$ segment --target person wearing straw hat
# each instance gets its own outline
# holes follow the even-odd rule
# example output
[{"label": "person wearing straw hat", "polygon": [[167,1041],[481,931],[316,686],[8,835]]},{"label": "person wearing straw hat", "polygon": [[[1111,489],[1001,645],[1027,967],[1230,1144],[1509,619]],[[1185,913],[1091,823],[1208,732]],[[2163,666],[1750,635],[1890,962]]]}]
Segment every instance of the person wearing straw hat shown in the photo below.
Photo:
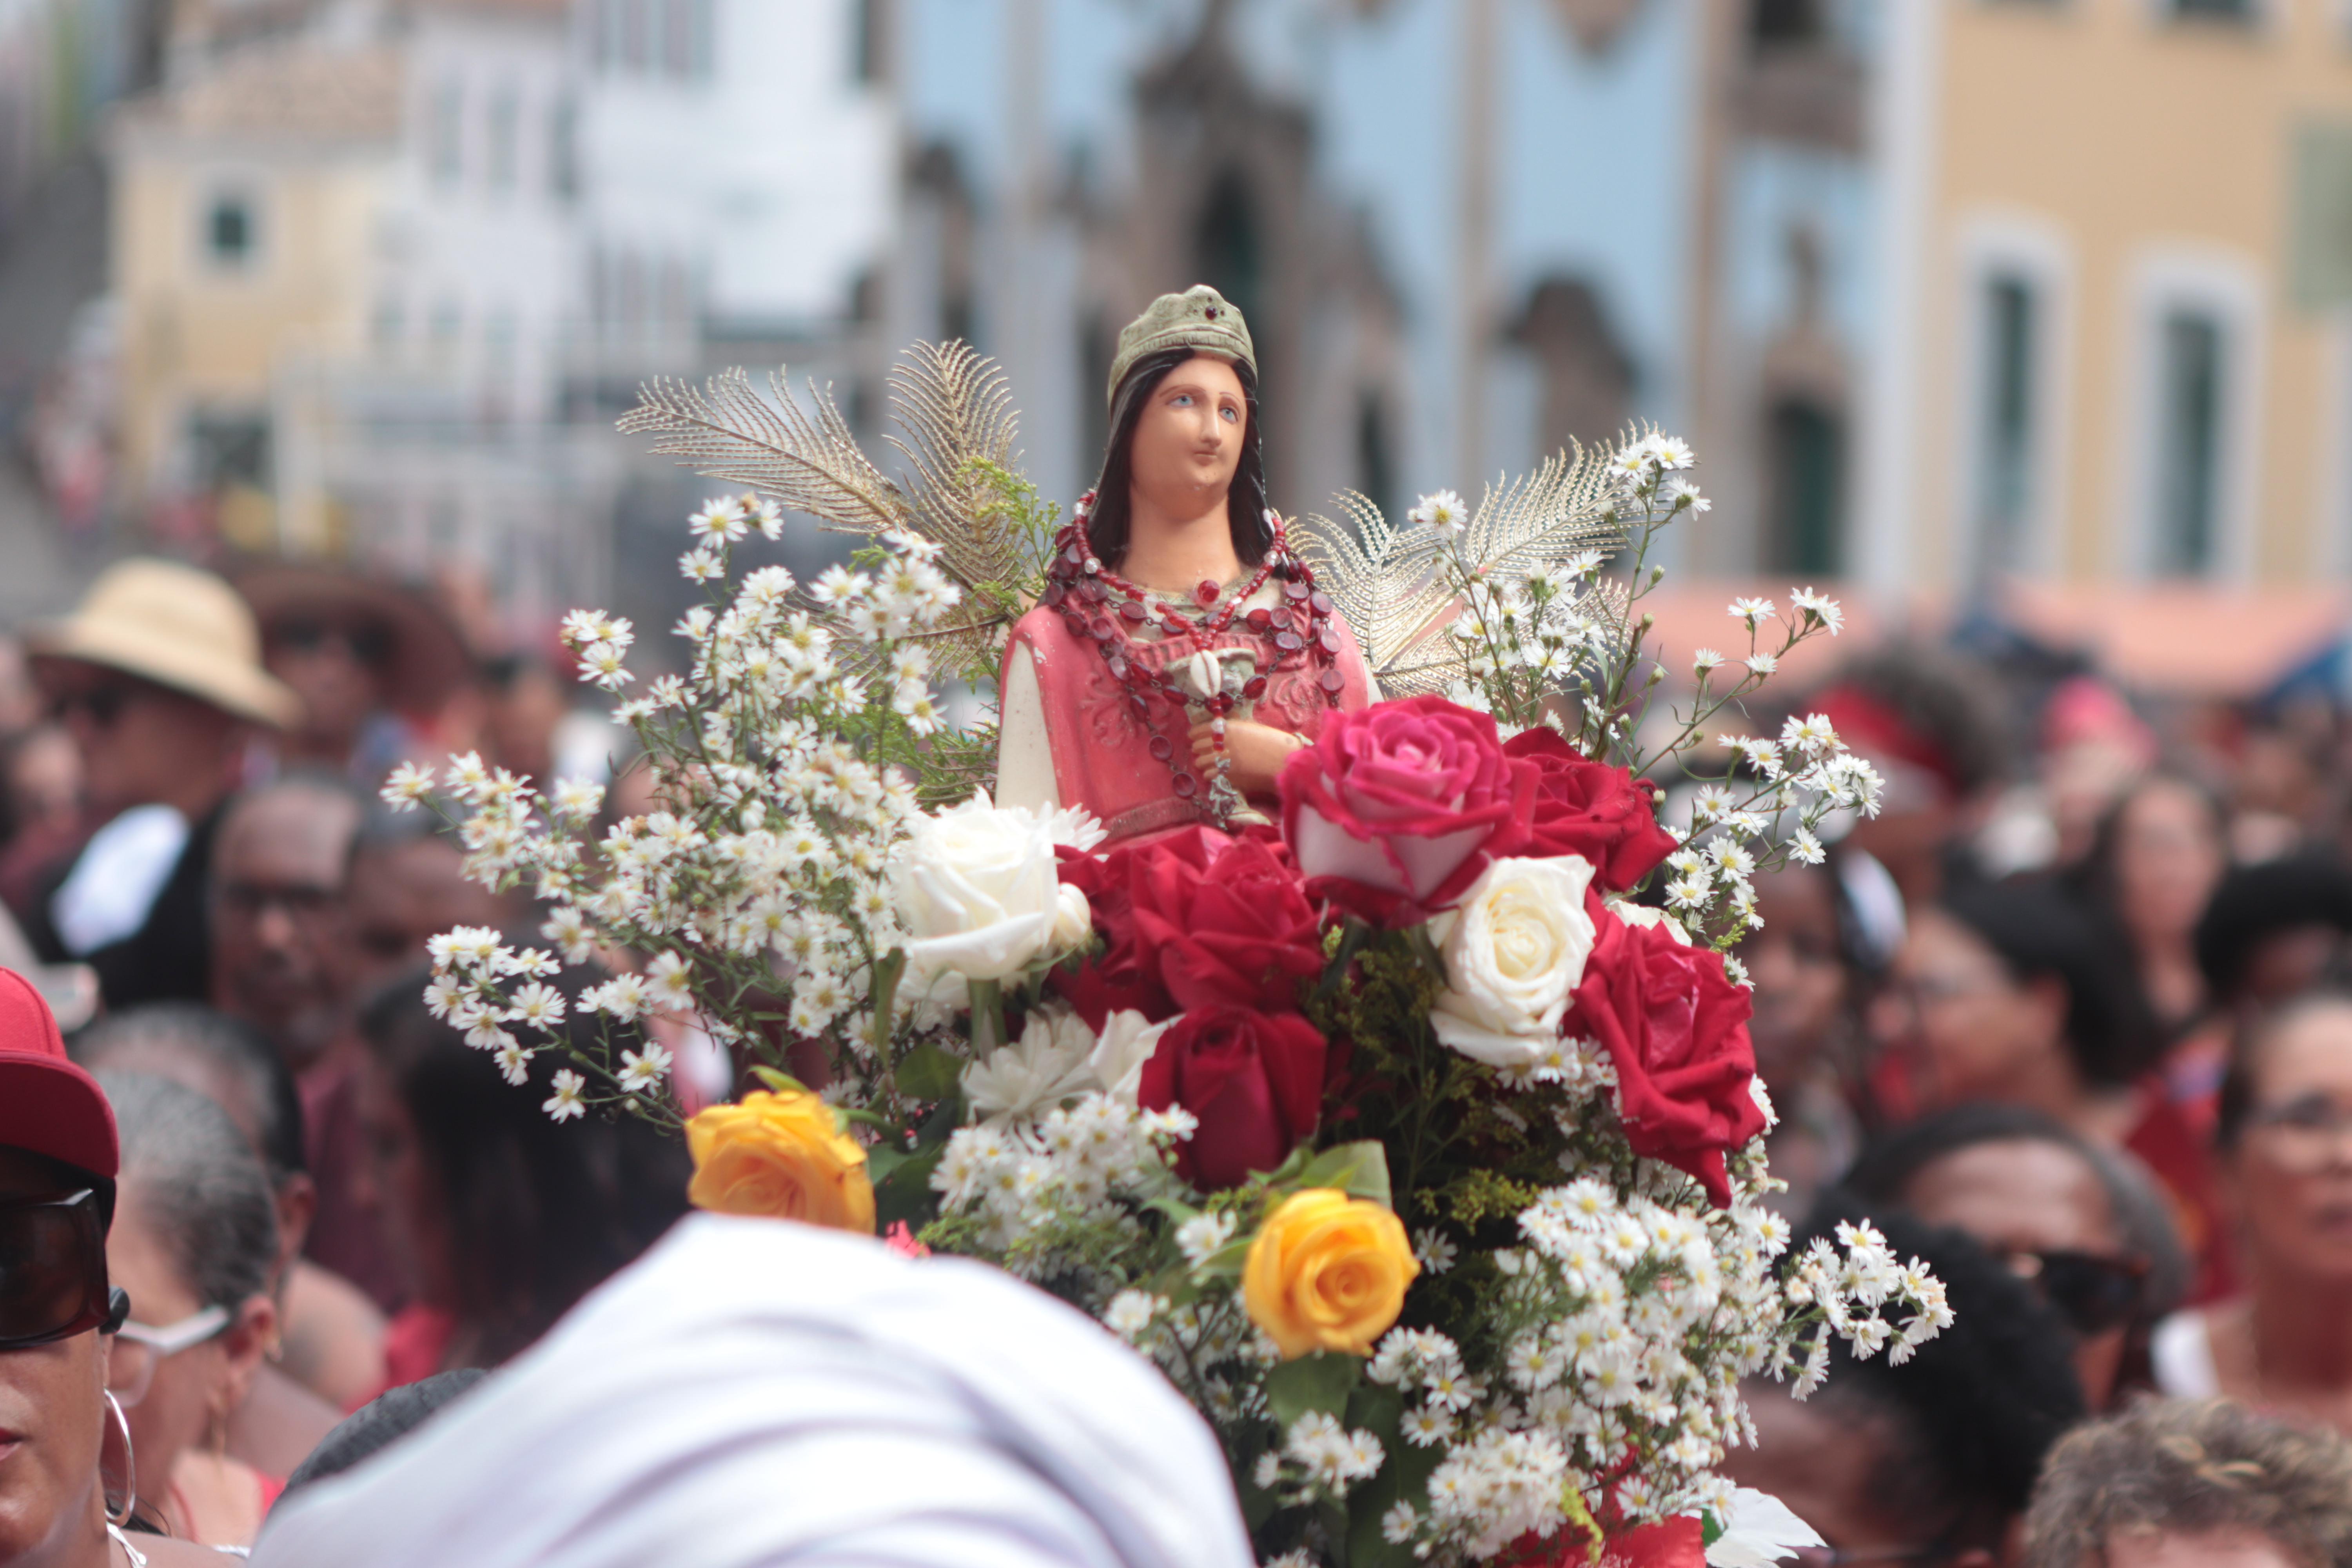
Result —
[{"label": "person wearing straw hat", "polygon": [[372,788],[395,765],[421,752],[415,727],[431,724],[473,672],[473,658],[456,624],[424,594],[335,565],[271,561],[243,568],[232,579],[261,626],[265,667],[300,696],[304,710],[300,721],[278,737],[275,748],[282,763],[317,765]]},{"label": "person wearing straw hat", "polygon": [[282,730],[299,719],[300,700],[262,667],[258,627],[243,600],[220,578],[194,567],[136,557],[104,572],[70,616],[35,625],[26,638],[45,693],[80,751],[94,816],[103,823],[76,855],[42,879],[26,932],[44,961],[89,963],[109,1007],[167,999],[205,1000],[211,977],[205,888],[212,838],[223,804],[240,780],[247,743],[256,729]]}]

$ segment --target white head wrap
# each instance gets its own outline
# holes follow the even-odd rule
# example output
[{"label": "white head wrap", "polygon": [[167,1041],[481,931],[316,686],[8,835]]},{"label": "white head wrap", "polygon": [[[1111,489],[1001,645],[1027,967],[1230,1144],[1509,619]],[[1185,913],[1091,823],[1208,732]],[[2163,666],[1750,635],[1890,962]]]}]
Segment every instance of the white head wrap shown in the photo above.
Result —
[{"label": "white head wrap", "polygon": [[271,1518],[252,1558],[257,1568],[404,1568],[439,1563],[481,1568],[607,1568],[671,1563],[714,1568],[777,1564],[927,1568],[1250,1568],[1252,1558],[1219,1447],[1201,1419],[1150,1365],[1081,1314],[986,1266],[955,1259],[907,1260],[873,1241],[786,1222],[697,1215],[575,1310],[539,1346],[365,1465],[292,1496]]}]

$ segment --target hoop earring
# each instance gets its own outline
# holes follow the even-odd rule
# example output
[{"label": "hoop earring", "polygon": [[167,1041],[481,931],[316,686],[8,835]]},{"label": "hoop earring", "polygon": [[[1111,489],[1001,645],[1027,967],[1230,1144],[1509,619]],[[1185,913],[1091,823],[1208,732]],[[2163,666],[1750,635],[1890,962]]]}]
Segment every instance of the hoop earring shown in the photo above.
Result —
[{"label": "hoop earring", "polygon": [[[135,1458],[127,1417],[111,1390],[107,1390],[104,1396],[121,1443],[123,1479],[121,1489],[121,1500],[119,1510],[110,1500],[107,1501],[107,1518],[110,1526],[118,1528],[129,1522],[136,1504],[136,1483]],[[100,1460],[101,1489],[106,1489],[105,1457],[102,1444]]]}]

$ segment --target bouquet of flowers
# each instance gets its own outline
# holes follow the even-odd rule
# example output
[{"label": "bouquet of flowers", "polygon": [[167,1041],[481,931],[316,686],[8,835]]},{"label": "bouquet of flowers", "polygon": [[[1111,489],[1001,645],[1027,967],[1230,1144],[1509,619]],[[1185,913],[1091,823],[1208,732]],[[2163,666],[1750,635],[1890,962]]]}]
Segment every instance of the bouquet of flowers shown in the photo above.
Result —
[{"label": "bouquet of flowers", "polygon": [[[545,950],[467,929],[435,940],[431,1005],[520,1080],[538,1051],[566,1050],[549,1114],[628,1113],[684,1127],[701,1205],[889,1233],[898,1244],[988,1258],[1081,1307],[1159,1364],[1219,1433],[1260,1550],[1287,1563],[1580,1563],[1628,1540],[1689,1561],[1732,1523],[1732,1490],[1712,1469],[1750,1430],[1738,1383],[1758,1371],[1818,1384],[1832,1338],[1901,1360],[1950,1320],[1938,1283],[1862,1226],[1790,1258],[1760,1140],[1773,1119],[1748,1045],[1745,981],[1727,949],[1756,919],[1750,878],[1785,855],[1817,859],[1825,817],[1874,809],[1876,779],[1818,717],[1728,743],[1731,760],[1670,826],[1652,778],[1693,770],[1706,736],[1800,639],[1839,630],[1836,605],[1809,593],[1729,607],[1745,655],[1699,654],[1689,704],[1666,709],[1642,608],[1656,533],[1705,510],[1681,443],[1644,432],[1492,492],[1477,512],[1441,493],[1394,529],[1358,498],[1349,524],[1312,524],[1325,583],[1356,627],[1391,699],[1328,721],[1281,772],[1279,827],[1186,831],[1107,847],[1090,817],[998,806],[982,788],[990,732],[950,724],[934,679],[986,680],[1006,621],[1036,594],[1055,517],[1013,472],[1001,388],[984,364],[955,348],[925,352],[900,384],[919,489],[881,478],[820,395],[811,415],[726,381],[703,393],[656,387],[637,419],[706,468],[765,490],[707,505],[682,567],[711,593],[677,628],[687,663],[617,707],[644,746],[658,809],[604,825],[595,787],[537,787],[467,757],[394,778],[388,798],[436,801],[457,821],[478,877],[530,889],[549,906]],[[573,1007],[624,1026],[656,1013],[693,1015],[745,1068],[740,1098],[685,1115],[663,1050],[617,1030],[606,1048],[570,1047],[553,1026]],[[853,562],[803,584],[776,565],[737,572],[740,542],[780,533],[789,507],[863,534]],[[634,686],[628,624],[584,610],[565,624],[583,679],[619,694]],[[566,997],[548,979],[595,953],[613,977]]]}]

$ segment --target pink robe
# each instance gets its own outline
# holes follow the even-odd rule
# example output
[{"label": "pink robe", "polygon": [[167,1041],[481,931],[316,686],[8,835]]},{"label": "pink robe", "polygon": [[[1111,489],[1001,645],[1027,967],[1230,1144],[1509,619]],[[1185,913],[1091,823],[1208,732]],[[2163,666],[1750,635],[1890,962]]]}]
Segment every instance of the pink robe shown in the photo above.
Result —
[{"label": "pink robe", "polygon": [[[1176,794],[1171,763],[1189,760],[1193,711],[1152,696],[1139,702],[1111,675],[1096,643],[1071,632],[1060,610],[1039,606],[1016,622],[1006,648],[1027,647],[1034,666],[1060,804],[1083,806],[1102,821],[1112,842],[1213,821],[1206,779],[1190,799]],[[1318,735],[1328,707],[1307,650],[1278,653],[1271,637],[1240,624],[1207,640],[1205,649],[1254,648],[1269,681],[1251,710],[1235,714],[1309,739]],[[1352,711],[1369,705],[1370,679],[1350,629],[1334,614],[1340,642],[1332,666],[1342,677],[1339,707]],[[1192,638],[1131,640],[1125,650],[1129,659],[1155,676],[1177,656],[1189,658],[1197,649]],[[1272,797],[1252,797],[1251,804],[1270,816],[1276,815]],[[1168,760],[1153,754],[1154,739],[1166,742]]]}]

